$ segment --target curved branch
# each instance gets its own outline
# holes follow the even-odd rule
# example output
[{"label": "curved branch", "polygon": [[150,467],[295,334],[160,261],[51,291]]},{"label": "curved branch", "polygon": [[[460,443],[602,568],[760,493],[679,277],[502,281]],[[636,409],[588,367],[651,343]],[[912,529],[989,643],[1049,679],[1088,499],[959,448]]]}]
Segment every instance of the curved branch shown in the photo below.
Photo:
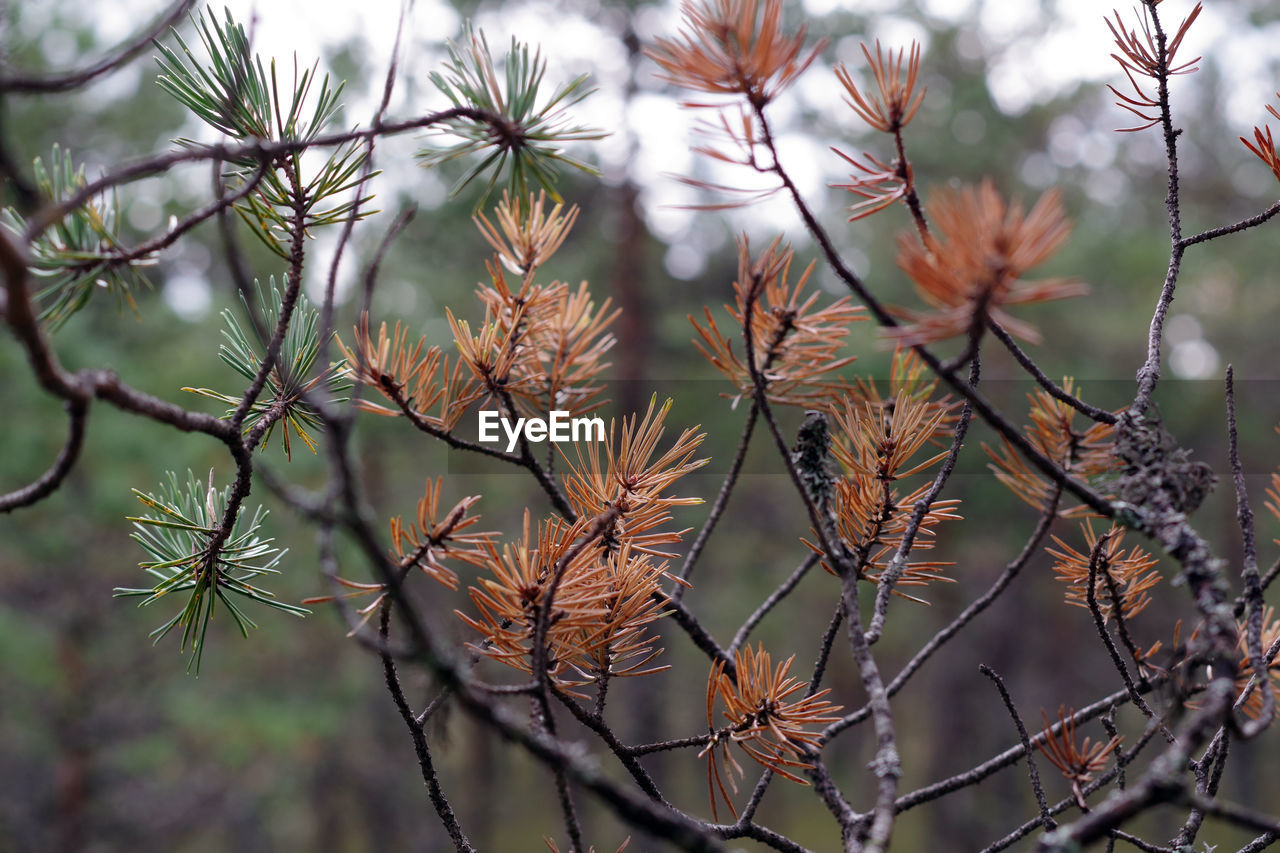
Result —
[{"label": "curved branch", "polygon": [[1233,366],[1228,364],[1225,381],[1225,398],[1228,422],[1229,458],[1237,504],[1237,518],[1240,529],[1244,557],[1241,572],[1245,597],[1248,604],[1246,639],[1246,650],[1251,660],[1254,677],[1261,685],[1262,703],[1258,719],[1240,725],[1240,736],[1245,739],[1255,737],[1267,728],[1275,717],[1275,695],[1269,684],[1268,663],[1263,659],[1262,642],[1264,599],[1258,565],[1253,513],[1250,506],[1239,452],[1235,402]]},{"label": "curved branch", "polygon": [[[1157,726],[1168,742],[1174,742],[1174,736],[1163,720],[1143,699],[1125,661],[1121,656],[1109,631],[1097,599],[1097,586],[1098,574],[1101,570],[1111,583],[1109,568],[1103,566],[1103,552],[1114,533],[1108,533],[1098,538],[1093,547],[1089,562],[1086,592],[1086,603],[1097,631],[1107,651],[1112,663],[1126,687],[1134,704],[1153,724]],[[1123,618],[1121,612],[1122,602],[1113,586],[1113,608],[1119,618]]]},{"label": "curved branch", "polygon": [[0,77],[0,92],[20,94],[38,94],[68,92],[80,88],[97,78],[110,73],[128,63],[145,51],[164,30],[174,25],[194,4],[194,0],[179,0],[150,26],[129,41],[122,44],[98,61],[81,69],[50,75],[16,73]]},{"label": "curved branch", "polygon": [[[424,782],[428,789],[428,795],[456,850],[460,853],[475,853],[440,785],[431,755],[423,724],[418,722],[409,705],[403,691],[394,660],[389,654],[381,651],[380,656],[383,668],[385,683],[399,714],[410,732]],[[389,638],[390,599],[384,599],[380,607],[379,636],[385,646]]]},{"label": "curved branch", "polygon": [[1165,201],[1169,221],[1171,249],[1166,275],[1149,328],[1147,358],[1137,373],[1138,389],[1129,411],[1132,418],[1145,415],[1160,377],[1160,361],[1164,322],[1176,289],[1185,245],[1182,239],[1177,144],[1177,138],[1181,131],[1173,129],[1170,104],[1168,81],[1170,74],[1167,38],[1154,2],[1145,7],[1151,19],[1156,39],[1157,66],[1155,72],[1160,119],[1168,167],[1167,190]]},{"label": "curved branch", "polygon": [[818,562],[818,555],[812,552],[805,559],[780,586],[775,589],[748,618],[736,633],[726,652],[730,656],[744,644],[750,634],[769,612],[788,595],[789,595],[808,572]]},{"label": "curved branch", "polygon": [[1009,351],[1015,359],[1050,396],[1071,406],[1084,415],[1098,422],[1114,425],[1118,420],[1117,416],[1105,410],[1095,407],[1072,395],[1053,382],[1039,367],[1035,362],[1017,343],[1002,326],[994,321],[989,321],[988,326],[991,332]]},{"label": "curved branch", "polygon": [[282,156],[314,148],[332,148],[354,141],[393,135],[429,127],[459,118],[467,118],[490,125],[495,131],[510,134],[510,124],[503,116],[469,107],[455,107],[398,122],[380,122],[366,128],[317,136],[306,140],[271,141],[258,139],[245,143],[198,145],[138,160],[90,182],[71,195],[55,204],[48,204],[29,219],[25,238],[29,243],[54,223],[105,190],[137,180],[163,173],[179,164],[212,160],[239,160],[272,161]]},{"label": "curved branch", "polygon": [[1039,775],[1028,733],[1003,679],[993,670],[983,663],[978,669],[993,682],[999,693],[1008,713],[1016,727],[1027,761],[1030,780],[1040,811],[1040,821],[1046,830],[1053,830],[1057,824],[1052,818]]},{"label": "curved branch", "polygon": [[36,503],[57,490],[78,459],[84,440],[88,411],[88,402],[83,399],[70,399],[64,403],[68,416],[68,436],[62,449],[49,469],[39,478],[27,486],[5,494],[0,494],[0,514]]}]

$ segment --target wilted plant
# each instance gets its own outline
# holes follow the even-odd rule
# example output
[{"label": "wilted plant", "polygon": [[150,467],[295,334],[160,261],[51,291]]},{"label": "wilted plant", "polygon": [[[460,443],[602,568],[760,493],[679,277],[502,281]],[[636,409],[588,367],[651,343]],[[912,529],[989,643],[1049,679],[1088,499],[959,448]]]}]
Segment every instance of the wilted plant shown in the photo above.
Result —
[{"label": "wilted plant", "polygon": [[1083,810],[1087,811],[1082,786],[1093,780],[1094,776],[1105,767],[1108,758],[1120,744],[1121,738],[1116,736],[1105,742],[1094,743],[1088,736],[1081,743],[1077,739],[1074,709],[1070,712],[1061,706],[1058,711],[1058,723],[1056,728],[1051,725],[1046,713],[1042,711],[1045,726],[1043,731],[1044,739],[1039,745],[1040,750],[1071,784],[1076,803]]},{"label": "wilted plant", "polygon": [[[685,478],[704,469],[703,433],[669,400],[612,418],[604,439],[559,443],[543,458],[526,431],[506,451],[460,435],[465,418],[487,407],[510,419],[593,414],[606,402],[614,303],[544,274],[580,218],[555,192],[559,168],[592,169],[566,146],[602,136],[569,116],[588,91],[583,76],[544,93],[547,61],[518,41],[497,61],[482,33],[467,28],[432,81],[451,107],[394,122],[386,119],[396,62],[371,125],[341,131],[341,89],[312,67],[283,74],[253,53],[248,32],[227,13],[196,17],[200,51],[176,35],[160,48],[161,86],[223,138],[214,146],[180,139],[175,150],[90,181],[59,148],[34,166],[40,198],[26,210],[5,210],[0,240],[3,316],[41,388],[66,403],[70,439],[45,476],[0,498],[2,512],[45,500],[77,465],[91,406],[106,405],[218,441],[231,460],[204,480],[171,474],[159,494],[135,493],[148,512],[131,519],[153,585],[116,593],[180,607],[154,634],[158,640],[179,626],[194,669],[205,658],[211,616],[224,608],[242,633],[253,625],[244,601],[303,616],[258,584],[286,563],[264,526],[267,513],[244,506],[271,432],[279,425],[287,461],[296,438],[328,463],[325,487],[308,495],[273,473],[266,482],[317,528],[328,591],[303,603],[334,605],[382,664],[386,687],[410,735],[434,812],[457,850],[473,849],[432,763],[431,716],[447,703],[530,754],[548,773],[570,850],[589,851],[577,801],[590,795],[634,829],[679,849],[710,851],[743,837],[784,852],[804,850],[757,815],[774,777],[808,785],[832,816],[843,850],[883,853],[902,812],[970,787],[1026,758],[1039,811],[988,849],[998,851],[1043,828],[1038,850],[1065,851],[1118,838],[1144,849],[1190,850],[1206,814],[1262,833],[1250,851],[1276,841],[1280,823],[1223,799],[1218,790],[1229,751],[1269,729],[1280,693],[1280,624],[1263,595],[1280,570],[1262,575],[1238,448],[1231,372],[1225,390],[1241,542],[1240,596],[1230,600],[1227,567],[1190,520],[1213,479],[1161,426],[1152,398],[1160,377],[1163,328],[1187,249],[1260,226],[1280,212],[1280,202],[1251,218],[1185,238],[1169,78],[1197,69],[1177,56],[1202,10],[1198,3],[1170,36],[1156,0],[1142,2],[1140,32],[1108,19],[1131,95],[1112,89],[1143,130],[1159,126],[1169,168],[1170,253],[1132,403],[1114,412],[1087,402],[1075,381],[1053,382],[1017,342],[1042,338],[1016,308],[1085,293],[1074,278],[1026,279],[1066,247],[1070,227],[1058,190],[1047,190],[1029,209],[988,180],[941,190],[921,205],[917,175],[905,138],[925,100],[922,46],[862,48],[874,88],[841,64],[833,73],[857,119],[893,139],[893,155],[839,155],[852,169],[850,222],[906,207],[911,230],[898,239],[898,263],[927,309],[891,307],[843,258],[781,158],[768,112],[822,53],[800,25],[788,31],[782,0],[687,1],[681,32],[646,49],[666,82],[697,93],[685,106],[719,110],[702,127],[720,141],[694,150],[772,181],[766,190],[689,182],[733,194],[737,205],[777,192],[790,199],[818,247],[812,261],[778,239],[757,252],[741,237],[736,281],[724,283],[731,326],[704,308],[694,345],[728,381],[729,406],[746,408],[739,447],[697,533],[679,526],[704,501]],[[1036,556],[1047,550],[1068,604],[1088,609],[1120,689],[1029,736],[1009,692],[989,668],[1019,734],[1018,746],[940,782],[907,793],[894,698],[925,662],[995,601]],[[147,265],[194,226],[233,210],[285,268],[264,287],[238,283],[244,314],[226,312],[222,359],[248,383],[241,392],[186,389],[227,406],[219,417],[142,393],[106,369],[66,369],[50,340],[100,285],[131,305]],[[474,221],[489,248],[474,306],[445,308],[452,340],[412,339],[413,318],[370,319],[379,261],[409,217],[399,218],[369,268],[360,312],[339,322],[336,260],[323,297],[303,294],[309,238],[336,224],[341,246],[371,211],[376,139],[424,130],[423,165],[463,162],[455,193],[487,176]],[[890,602],[940,580],[973,585],[957,561],[919,557],[965,529],[949,484],[975,418],[998,436],[990,468],[1038,517],[1025,545],[991,584],[931,636],[891,679],[878,646],[889,622],[920,611]],[[762,424],[792,487],[771,493],[771,508],[791,501],[803,511],[805,557],[721,645],[698,610],[722,603],[716,583],[697,610],[683,597],[738,484],[756,426]],[[351,437],[358,411],[401,418],[426,437],[529,473],[549,507],[519,503],[520,532],[479,531],[479,508],[513,500],[498,490],[448,501],[449,479],[428,477],[413,515],[390,517],[386,537],[371,519]],[[658,656],[681,633],[709,662],[705,730],[655,743],[627,743],[607,703],[614,678],[648,678],[668,668]],[[196,160],[215,164],[216,199],[132,250],[120,244],[113,190],[132,180]],[[750,637],[818,564],[831,609],[806,678]],[[1021,430],[984,395],[982,355],[998,343],[1033,380],[1029,425]],[[710,820],[699,803],[676,802],[641,758],[678,750],[707,758]],[[851,325],[871,318],[895,350],[888,383],[852,374]],[[1128,834],[1129,818],[1167,803],[1187,810],[1180,834],[1165,847]],[[831,762],[830,744],[869,720],[870,774]],[[1188,641],[1151,593],[1165,571],[1190,591]],[[419,709],[410,703],[397,671],[398,659],[422,665],[443,689]],[[1034,766],[1036,747],[1070,781],[1073,797],[1050,807]],[[469,637],[457,643],[418,598],[423,587],[456,612]],[[1243,143],[1280,178],[1270,127]],[[1121,751],[1117,709],[1133,704],[1143,732]],[[746,775],[738,749],[763,768],[740,809],[732,801]],[[1109,739],[1077,741],[1077,727],[1101,716]],[[784,406],[807,410],[794,442],[783,432]],[[1053,534],[1063,515],[1088,515],[1078,537]],[[1142,647],[1133,640],[1138,616],[1167,640]],[[811,284],[821,270],[849,292],[831,298]],[[771,568],[752,554],[741,572],[765,578]],[[356,559],[335,546],[337,532],[350,536]],[[794,614],[787,628],[814,626],[807,612]],[[1267,504],[1280,517],[1280,474]],[[502,200],[488,211],[483,200],[502,183]],[[1087,795],[1111,786],[1090,811]]]}]

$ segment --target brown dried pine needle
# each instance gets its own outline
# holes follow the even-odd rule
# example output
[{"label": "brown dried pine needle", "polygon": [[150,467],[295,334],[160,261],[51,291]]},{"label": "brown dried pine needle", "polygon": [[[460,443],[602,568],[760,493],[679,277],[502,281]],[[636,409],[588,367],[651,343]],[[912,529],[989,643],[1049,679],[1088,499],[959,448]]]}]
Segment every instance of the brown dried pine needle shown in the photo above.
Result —
[{"label": "brown dried pine needle", "polygon": [[[391,402],[398,397],[427,423],[443,431],[451,431],[471,405],[485,393],[473,378],[463,377],[463,362],[458,358],[450,371],[449,357],[434,345],[424,352],[425,336],[410,346],[408,328],[397,321],[393,332],[388,336],[386,322],[380,323],[376,341],[370,335],[368,314],[364,313],[354,332],[354,343],[348,348],[340,338],[336,338],[352,379],[374,388]],[[399,406],[390,407],[362,399],[355,404],[362,410],[385,416],[400,416],[404,413]]]},{"label": "brown dried pine needle", "polygon": [[[1056,398],[1042,388],[1028,394],[1030,424],[1024,426],[1024,433],[1033,447],[1060,466],[1067,473],[1082,479],[1097,477],[1110,471],[1116,463],[1114,452],[1114,425],[1098,422],[1079,429],[1075,424],[1078,413],[1071,405]],[[989,467],[1000,481],[1023,501],[1039,510],[1046,506],[1054,490],[1047,479],[1039,472],[1033,469],[1007,439],[1002,439],[1002,448],[998,451],[984,443],[983,448],[992,461]],[[1080,390],[1072,377],[1064,377],[1061,388],[1068,394],[1079,397]],[[1059,512],[1064,517],[1078,516],[1088,508],[1077,506]]]},{"label": "brown dried pine needle", "polygon": [[514,199],[504,190],[503,198],[494,211],[495,225],[482,212],[473,218],[481,234],[494,249],[502,263],[511,271],[525,277],[544,264],[560,248],[576,220],[579,211],[576,205],[563,212],[564,204],[558,203],[547,213],[545,191],[522,202],[519,197]]},{"label": "brown dried pine needle", "polygon": [[[789,675],[794,655],[775,667],[762,645],[757,650],[747,646],[735,652],[736,681],[726,673],[724,660],[714,661],[708,681],[706,703],[707,721],[714,737],[700,755],[708,758],[708,784],[714,818],[718,819],[717,804],[721,800],[733,810],[729,790],[738,791],[735,776],[742,778],[743,770],[730,753],[729,746],[736,743],[749,757],[787,779],[805,785],[810,784],[793,772],[810,766],[803,758],[821,744],[820,732],[811,730],[838,720],[841,706],[825,701],[826,689],[793,701],[788,698],[807,688],[807,683]],[[717,728],[715,713],[716,705],[722,705],[723,727]]]},{"label": "brown dried pine needle", "polygon": [[1131,95],[1124,94],[1114,86],[1107,86],[1118,99],[1117,105],[1134,114],[1142,122],[1132,127],[1120,128],[1120,132],[1133,132],[1143,130],[1160,123],[1162,106],[1158,95],[1145,90],[1135,75],[1157,81],[1164,77],[1191,73],[1197,70],[1198,57],[1178,65],[1176,55],[1189,29],[1201,12],[1202,4],[1198,3],[1183,21],[1172,39],[1168,39],[1162,55],[1153,27],[1150,9],[1144,5],[1142,9],[1141,34],[1125,26],[1118,11],[1114,11],[1114,22],[1109,18],[1105,19],[1120,53],[1112,55],[1124,72],[1133,90]]},{"label": "brown dried pine needle", "polygon": [[636,553],[668,558],[676,556],[657,548],[679,542],[686,531],[663,531],[657,529],[671,520],[669,510],[674,507],[700,504],[700,497],[679,497],[668,494],[667,490],[675,481],[705,465],[708,460],[692,458],[706,436],[693,428],[683,430],[667,450],[658,452],[665,431],[663,424],[672,404],[671,399],[655,410],[656,398],[652,398],[643,418],[633,415],[621,423],[611,419],[607,442],[575,442],[572,454],[561,450],[569,469],[563,477],[566,495],[575,512],[584,517],[592,517],[610,510],[616,510],[617,519],[605,532],[601,540],[612,546],[627,540]]},{"label": "brown dried pine needle", "polygon": [[[891,48],[886,57],[877,38],[874,58],[864,42],[861,48],[876,82],[877,94],[863,93],[843,63],[836,66],[835,73],[847,93],[846,102],[862,120],[874,129],[887,133],[897,133],[911,121],[923,101],[925,90],[915,91],[920,66],[921,50],[919,43],[913,40],[908,55],[902,47],[898,49],[896,58]],[[903,68],[904,54],[907,62],[905,73]]]},{"label": "brown dried pine needle", "polygon": [[[1126,553],[1122,550],[1125,529],[1114,526],[1105,534],[1099,551],[1099,538],[1093,529],[1091,519],[1080,524],[1086,544],[1085,551],[1078,551],[1056,536],[1052,537],[1058,548],[1046,548],[1047,553],[1056,558],[1054,568],[1056,579],[1067,583],[1066,602],[1079,607],[1088,608],[1088,586],[1094,552],[1098,554],[1098,564],[1095,571],[1094,597],[1104,620],[1108,621],[1114,616],[1118,597],[1119,611],[1125,621],[1133,618],[1150,604],[1149,591],[1162,579],[1155,567],[1158,559],[1136,545]],[[1114,596],[1111,590],[1113,584],[1117,592]]]},{"label": "brown dried pine needle", "polygon": [[[645,53],[663,69],[661,77],[678,86],[715,95],[743,95],[757,109],[771,101],[812,63],[825,44],[825,39],[806,52],[804,46],[806,31],[802,26],[792,35],[786,35],[782,28],[782,0],[686,0],[682,7],[683,25],[677,38],[661,38]],[[698,107],[719,105],[686,101],[685,106]]]},{"label": "brown dried pine needle", "polygon": [[1104,743],[1095,743],[1087,736],[1079,746],[1076,741],[1076,725],[1074,719],[1074,711],[1061,706],[1058,711],[1059,730],[1055,733],[1046,712],[1042,711],[1045,740],[1037,746],[1046,757],[1070,782],[1077,805],[1087,811],[1082,789],[1106,764],[1108,756],[1115,751],[1123,738],[1117,736]]},{"label": "brown dried pine needle", "polygon": [[[748,241],[744,238],[739,241],[739,273],[734,285],[735,305],[725,307],[741,328],[749,302],[754,298],[750,318],[757,370],[765,377],[767,398],[772,402],[811,408],[830,396],[829,375],[856,360],[853,356],[841,356],[852,323],[866,319],[861,306],[853,305],[848,297],[841,297],[825,307],[817,308],[819,293],[802,294],[815,266],[812,261],[793,283],[789,282],[794,251],[776,240],[753,262]],[[692,317],[688,318],[702,339],[693,341],[698,350],[740,390],[734,401],[754,395],[754,381],[746,364],[734,348],[743,346],[721,332],[709,308],[704,308],[705,327]]]},{"label": "brown dried pine needle", "polygon": [[935,309],[934,313],[902,312],[912,324],[890,330],[889,335],[905,344],[921,344],[977,332],[989,319],[1001,324],[1012,334],[1034,342],[1040,340],[1037,330],[1007,314],[1005,306],[1055,300],[1084,293],[1087,288],[1074,280],[1058,278],[1035,282],[1023,282],[1022,275],[1046,260],[1064,243],[1070,230],[1057,190],[1047,191],[1027,214],[1018,201],[1007,205],[989,179],[978,186],[944,191],[933,198],[927,206],[936,236],[924,243],[914,234],[900,236],[898,264],[914,282],[921,297]]}]

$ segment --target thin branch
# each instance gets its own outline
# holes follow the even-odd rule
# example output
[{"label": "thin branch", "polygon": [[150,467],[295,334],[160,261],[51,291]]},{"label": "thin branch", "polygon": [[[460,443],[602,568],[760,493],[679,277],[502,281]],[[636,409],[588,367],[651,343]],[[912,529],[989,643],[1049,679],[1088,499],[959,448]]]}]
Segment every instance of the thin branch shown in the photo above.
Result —
[{"label": "thin branch", "polygon": [[0,494],[0,513],[8,513],[18,508],[32,505],[56,491],[74,466],[82,449],[87,423],[89,405],[87,400],[77,398],[64,401],[68,419],[68,435],[63,447],[48,470],[33,482],[26,486],[5,494]]},{"label": "thin branch", "polygon": [[[1228,728],[1222,727],[1218,732],[1199,762],[1193,765],[1195,770],[1197,792],[1211,797],[1216,796],[1230,747],[1230,733]],[[1170,844],[1171,849],[1180,850],[1193,845],[1206,815],[1204,811],[1193,806],[1177,837]],[[1208,766],[1212,757],[1212,767]]]},{"label": "thin branch", "polygon": [[1112,830],[1110,834],[1111,838],[1124,841],[1134,847],[1147,853],[1175,853],[1171,849],[1150,843],[1129,833],[1118,830]]},{"label": "thin branch", "polygon": [[790,594],[809,571],[818,561],[818,554],[810,553],[783,583],[773,590],[769,595],[746,620],[737,632],[726,651],[729,656],[742,647],[751,633],[765,617],[768,613]]},{"label": "thin branch", "polygon": [[97,78],[112,72],[128,63],[146,50],[150,45],[164,30],[173,26],[194,4],[194,0],[178,0],[162,16],[133,38],[117,47],[97,62],[80,69],[49,75],[31,74],[18,72],[0,76],[0,93],[36,94],[66,92],[81,88]]},{"label": "thin branch", "polygon": [[[1014,764],[1027,753],[1027,747],[1020,744],[1005,750],[973,768],[899,797],[895,809],[900,813],[932,801],[958,790],[977,784],[999,771]],[[1130,698],[1127,689],[1121,689],[1077,711],[1067,719],[1069,723],[1078,724],[1098,717],[1107,712],[1114,704],[1128,702]],[[1030,744],[1034,746],[1044,742],[1050,734],[1057,734],[1062,725],[1060,721],[1055,721],[1047,728],[1030,737]],[[1039,823],[1038,817],[1033,823]]]},{"label": "thin branch", "polygon": [[[531,473],[551,500],[554,507],[570,522],[576,521],[577,517],[553,476],[542,466],[533,454],[530,442],[525,432],[521,431],[519,438],[520,456],[521,464]],[[504,387],[499,390],[499,395],[509,417],[517,418],[517,410],[511,392]]]},{"label": "thin branch", "polygon": [[[108,269],[139,260],[169,247],[194,227],[228,209],[254,191],[270,170],[271,164],[264,160],[253,175],[231,195],[220,195],[214,201],[202,208],[189,214],[162,235],[128,250],[118,249],[80,265],[79,269],[92,268]],[[217,169],[220,161],[214,161]]]},{"label": "thin branch", "polygon": [[991,332],[1009,351],[1015,359],[1050,396],[1071,406],[1081,413],[1095,421],[1108,424],[1115,424],[1118,420],[1117,416],[1105,410],[1093,406],[1069,393],[1052,381],[999,323],[990,320],[987,325]]},{"label": "thin branch", "polygon": [[710,827],[718,836],[727,840],[739,838],[748,838],[762,843],[784,853],[812,853],[809,850],[774,831],[753,822],[740,822],[730,826],[716,826]]},{"label": "thin branch", "polygon": [[[929,490],[914,506],[912,515],[902,534],[898,548],[880,578],[874,603],[872,619],[866,634],[867,643],[872,644],[877,643],[882,634],[892,592],[903,572],[907,568],[909,556],[921,524],[954,471],[969,425],[972,413],[972,405],[966,400],[955,428],[951,446]],[[981,368],[979,355],[975,348],[972,356],[968,381],[970,388],[975,388],[979,381]]]},{"label": "thin branch", "polygon": [[[428,795],[456,850],[462,853],[474,853],[474,849],[469,842],[440,786],[426,739],[424,725],[416,719],[406,700],[393,657],[381,652],[380,657],[382,663],[386,686],[400,715],[410,732],[421,773],[428,790]],[[379,636],[385,643],[388,639],[391,608],[391,599],[385,598],[379,609]]]},{"label": "thin branch", "polygon": [[1233,803],[1214,799],[1195,793],[1187,793],[1186,797],[1196,808],[1211,816],[1240,827],[1272,834],[1280,833],[1280,818],[1273,817]]},{"label": "thin branch", "polygon": [[1240,736],[1245,739],[1253,738],[1267,728],[1275,717],[1275,696],[1268,683],[1268,664],[1263,658],[1261,634],[1263,627],[1263,592],[1258,571],[1256,540],[1253,514],[1249,501],[1239,453],[1235,401],[1233,365],[1227,366],[1225,384],[1225,396],[1228,422],[1229,456],[1237,504],[1237,518],[1240,528],[1243,547],[1242,581],[1248,606],[1246,641],[1246,649],[1252,663],[1254,676],[1262,686],[1262,706],[1257,720],[1240,724]]},{"label": "thin branch", "polygon": [[744,825],[752,821],[757,810],[775,774],[773,768],[766,767],[754,787],[751,795],[738,816],[738,825]]},{"label": "thin branch", "polygon": [[[1109,568],[1103,566],[1103,552],[1117,531],[1113,530],[1097,538],[1090,556],[1089,571],[1086,589],[1086,601],[1096,629],[1116,670],[1120,675],[1133,702],[1147,718],[1156,724],[1168,742],[1174,742],[1174,736],[1162,719],[1144,700],[1124,660],[1120,654],[1111,636],[1098,603],[1096,594],[1099,569],[1110,575]],[[1118,612],[1121,605],[1118,598],[1112,608]]]},{"label": "thin branch", "polygon": [[261,139],[235,144],[197,145],[134,161],[88,183],[62,201],[48,204],[29,219],[25,239],[30,243],[54,223],[102,192],[117,186],[166,172],[178,164],[211,160],[239,160],[272,161],[285,155],[316,148],[330,148],[375,137],[393,135],[429,127],[460,118],[466,118],[486,123],[500,136],[511,136],[514,132],[504,117],[468,107],[455,107],[398,122],[382,123],[367,128],[322,135],[310,139],[273,141]]},{"label": "thin branch", "polygon": [[614,732],[597,717],[589,713],[570,697],[557,689],[553,689],[552,694],[580,723],[599,736],[621,763],[639,787],[653,800],[669,808],[675,808],[665,800],[653,779],[636,758],[640,753],[620,742]]},{"label": "thin branch", "polygon": [[844,610],[842,605],[837,605],[819,644],[819,649],[812,672],[808,695],[812,695],[817,692],[822,682],[832,652],[834,647],[834,643],[844,619]]},{"label": "thin branch", "polygon": [[1057,825],[1051,816],[1034,757],[1034,752],[1025,726],[1001,677],[992,669],[983,664],[978,669],[995,684],[1008,713],[1015,725],[1027,760],[1028,771],[1033,791],[1040,809],[1040,820],[1046,831],[1054,829]]},{"label": "thin branch", "polygon": [[303,267],[305,260],[305,229],[308,204],[307,194],[293,165],[286,165],[285,169],[290,186],[293,215],[291,225],[289,263],[287,282],[275,328],[257,372],[230,418],[231,427],[238,431],[264,387],[271,372],[276,368],[285,337],[291,324],[302,285]]},{"label": "thin branch", "polygon": [[[728,472],[713,503],[707,518],[691,546],[678,574],[679,579],[687,581],[699,557],[711,534],[724,511],[742,468],[759,413],[759,406],[753,401],[745,422],[736,453]],[[683,596],[685,586],[681,584],[674,584],[671,597],[678,602]]]},{"label": "thin branch", "polygon": [[1184,248],[1189,246],[1246,230],[1261,225],[1280,213],[1280,202],[1277,202],[1261,213],[1230,225],[1208,230],[1182,240],[1180,245]]},{"label": "thin branch", "polygon": [[[912,658],[893,679],[888,688],[890,698],[901,690],[918,669],[935,653],[971,621],[989,607],[1021,571],[1038,549],[1041,542],[1052,526],[1061,499],[1061,489],[1056,487],[1040,516],[1036,527],[1021,551],[1005,568],[984,594],[975,600],[947,625],[936,633]],[[869,708],[865,706],[860,710],[850,713],[837,722],[829,725],[822,734],[822,739],[825,743],[846,729],[866,719],[869,715]]]},{"label": "thin branch", "polygon": [[1110,571],[1106,571],[1103,579],[1107,587],[1108,594],[1112,603],[1111,613],[1115,617],[1118,635],[1123,645],[1138,668],[1138,681],[1144,680],[1143,669],[1143,658],[1128,629],[1128,623],[1122,609],[1122,593],[1116,580]]},{"label": "thin branch", "polygon": [[625,747],[626,751],[629,755],[638,756],[673,750],[697,747],[702,747],[711,742],[715,736],[714,732],[689,737]]},{"label": "thin branch", "polygon": [[1154,27],[1157,64],[1155,71],[1160,123],[1168,168],[1165,204],[1168,213],[1171,249],[1166,275],[1149,328],[1147,358],[1138,372],[1138,390],[1129,410],[1131,418],[1140,418],[1146,414],[1160,374],[1161,351],[1164,322],[1177,285],[1182,257],[1185,247],[1182,241],[1177,138],[1181,131],[1173,129],[1170,105],[1168,80],[1170,75],[1169,58],[1166,50],[1168,41],[1155,4],[1148,4],[1143,8],[1149,15]]},{"label": "thin branch", "polygon": [[656,591],[651,595],[655,601],[669,608],[669,614],[672,620],[685,631],[695,646],[714,662],[719,661],[723,662],[726,675],[736,682],[736,664],[732,655],[723,650],[696,617],[683,602],[671,599],[662,591]]},{"label": "thin branch", "polygon": [[895,176],[902,182],[904,192],[903,198],[922,241],[928,246],[931,239],[931,235],[926,217],[916,189],[910,162],[906,154],[902,126],[894,126],[893,133],[897,156],[894,165]]},{"label": "thin branch", "polygon": [[1239,853],[1259,853],[1276,843],[1280,838],[1280,830],[1267,832],[1255,839],[1240,849]]},{"label": "thin branch", "polygon": [[858,578],[847,574],[841,577],[841,598],[844,608],[844,617],[855,663],[861,675],[863,686],[867,693],[878,747],[870,766],[879,781],[878,791],[869,826],[858,834],[865,843],[850,844],[846,838],[846,850],[850,852],[879,853],[888,847],[896,812],[894,807],[901,771],[900,757],[897,749],[895,730],[887,692],[863,630],[858,599]]},{"label": "thin branch", "polygon": [[579,541],[558,560],[538,602],[531,640],[531,668],[535,679],[539,685],[540,702],[546,717],[550,717],[550,679],[548,671],[548,651],[547,638],[555,596],[568,568],[586,549],[603,536],[611,524],[616,521],[620,513],[617,507],[613,506],[593,519],[591,524],[583,532]]}]

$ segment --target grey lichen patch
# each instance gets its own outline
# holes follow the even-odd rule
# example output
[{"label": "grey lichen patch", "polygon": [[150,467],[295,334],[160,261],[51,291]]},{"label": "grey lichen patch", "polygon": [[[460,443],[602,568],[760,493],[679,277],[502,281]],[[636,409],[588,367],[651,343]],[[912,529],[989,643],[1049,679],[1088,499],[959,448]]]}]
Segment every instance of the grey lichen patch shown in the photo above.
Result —
[{"label": "grey lichen patch", "polygon": [[1217,478],[1209,464],[1192,460],[1190,451],[1179,446],[1173,436],[1157,422],[1126,416],[1121,421],[1117,434],[1115,451],[1120,463],[1115,482],[1115,494],[1122,501],[1136,507],[1152,509],[1163,515],[1171,511],[1186,515],[1195,511],[1214,488]]}]

